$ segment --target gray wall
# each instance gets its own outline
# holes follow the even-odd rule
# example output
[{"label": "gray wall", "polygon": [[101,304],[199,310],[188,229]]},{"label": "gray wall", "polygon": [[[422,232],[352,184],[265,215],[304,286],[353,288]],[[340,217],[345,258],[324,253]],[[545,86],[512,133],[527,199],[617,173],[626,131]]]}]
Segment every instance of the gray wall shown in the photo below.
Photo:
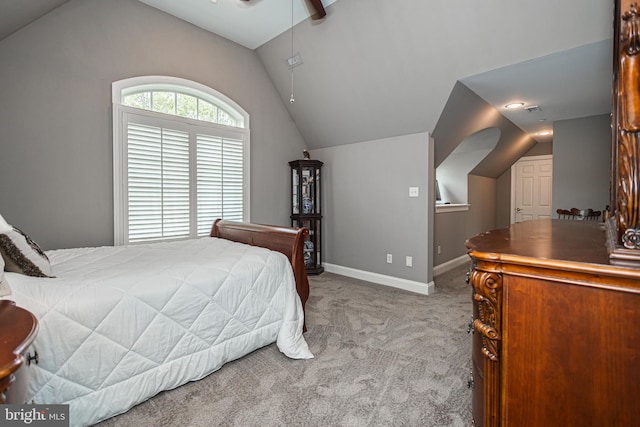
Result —
[{"label": "gray wall", "polygon": [[496,228],[502,228],[510,226],[511,216],[511,170],[507,169],[501,176],[497,178],[496,183]]},{"label": "gray wall", "polygon": [[[467,230],[467,225],[469,221],[470,211],[459,211],[457,212],[444,212],[436,213],[434,219],[434,228],[433,249],[434,267],[454,259],[466,253],[464,242],[470,237]],[[438,255],[438,245],[441,249]]]},{"label": "gray wall", "polygon": [[553,142],[551,141],[549,142],[540,142],[535,145],[526,153],[525,153],[523,157],[543,155],[553,155]]},{"label": "gray wall", "polygon": [[188,79],[210,86],[233,99],[251,114],[251,220],[256,223],[289,224],[289,170],[287,161],[299,158],[305,144],[257,56],[254,52],[134,0],[73,0],[0,42],[0,86],[3,99],[0,110],[0,213],[11,223],[22,228],[46,249],[113,244],[111,82],[138,75],[169,75]]},{"label": "gray wall", "polygon": [[[496,228],[496,211],[497,183],[496,179],[472,175],[468,175],[468,196],[469,210],[457,212],[440,212],[435,215],[434,226],[434,237],[433,241],[434,265],[436,266],[464,255],[467,251],[465,243],[468,238],[483,232]],[[438,255],[438,245],[441,249]]]},{"label": "gray wall", "polygon": [[553,213],[559,208],[569,209],[573,208],[603,210],[609,201],[610,162],[611,141],[610,118],[607,114],[570,120],[554,122],[553,165]]},{"label": "gray wall", "polygon": [[467,226],[468,237],[496,228],[496,207],[497,185],[497,180],[480,176],[469,175],[469,202],[470,206],[469,213],[470,217]]},{"label": "gray wall", "polygon": [[[312,158],[325,162],[324,171],[323,207],[324,223],[324,261],[345,267],[426,283],[431,282],[428,271],[427,228],[430,215],[427,210],[428,186],[429,142],[428,134],[421,133],[320,149],[311,151]],[[420,193],[418,198],[408,198],[409,186],[418,186]],[[405,256],[413,256],[413,268],[405,267]],[[393,254],[393,264],[386,264],[386,253]]]}]

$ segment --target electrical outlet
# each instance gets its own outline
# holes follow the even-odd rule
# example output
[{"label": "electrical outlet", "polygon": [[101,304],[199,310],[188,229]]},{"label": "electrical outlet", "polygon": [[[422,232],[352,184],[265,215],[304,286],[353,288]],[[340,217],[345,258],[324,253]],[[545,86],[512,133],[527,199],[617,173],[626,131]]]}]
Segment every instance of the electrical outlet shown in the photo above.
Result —
[{"label": "electrical outlet", "polygon": [[406,256],[406,266],[408,267],[412,267],[412,256]]},{"label": "electrical outlet", "polygon": [[439,244],[437,247],[437,253],[438,255],[441,254],[441,247]]},{"label": "electrical outlet", "polygon": [[390,264],[392,263],[392,254],[387,254],[387,258],[386,262]]},{"label": "electrical outlet", "polygon": [[419,187],[409,187],[409,197],[419,197]]}]

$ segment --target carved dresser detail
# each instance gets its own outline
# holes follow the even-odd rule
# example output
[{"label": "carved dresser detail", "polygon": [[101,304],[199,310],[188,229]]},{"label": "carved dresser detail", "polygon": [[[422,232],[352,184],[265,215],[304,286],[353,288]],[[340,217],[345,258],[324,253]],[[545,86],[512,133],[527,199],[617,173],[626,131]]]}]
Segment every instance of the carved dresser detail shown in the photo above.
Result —
[{"label": "carved dresser detail", "polygon": [[[474,388],[474,397],[473,404],[474,418],[481,413],[479,407],[485,399],[489,409],[486,414],[494,414],[499,406],[495,398],[499,385],[499,361],[501,333],[502,275],[489,271],[482,271],[476,267],[470,274],[470,283],[473,288],[474,313],[472,326],[474,330],[473,351],[473,363],[472,382],[470,387]],[[479,423],[475,425],[483,425]]]},{"label": "carved dresser detail", "polygon": [[610,203],[614,208],[614,215],[607,221],[608,237],[607,245],[612,263],[640,266],[640,186],[638,181],[640,177],[640,9],[634,0],[614,0],[614,39],[613,78],[611,179],[610,184]]}]

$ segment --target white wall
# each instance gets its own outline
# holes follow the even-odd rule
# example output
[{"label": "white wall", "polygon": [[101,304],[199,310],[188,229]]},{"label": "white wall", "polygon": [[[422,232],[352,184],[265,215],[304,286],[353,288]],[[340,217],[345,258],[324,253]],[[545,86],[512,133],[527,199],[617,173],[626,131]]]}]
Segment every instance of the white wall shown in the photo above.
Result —
[{"label": "white wall", "polygon": [[286,161],[298,158],[305,144],[257,56],[254,52],[134,0],[72,0],[0,42],[0,92],[3,96],[0,115],[0,213],[11,223],[22,228],[46,249],[64,247],[106,245],[113,242],[111,83],[124,78],[143,75],[167,75],[189,79],[214,88],[237,102],[251,114],[251,221],[287,225],[289,221],[289,169]]},{"label": "white wall", "polygon": [[[431,280],[428,264],[427,233],[430,213],[427,208],[429,194],[433,195],[429,188],[429,139],[427,132],[320,149],[311,151],[311,157],[324,162],[323,215],[325,262],[363,271],[410,280],[425,284]],[[419,187],[419,198],[409,198],[409,186]],[[405,256],[413,256],[413,267],[405,267]],[[393,264],[386,263],[386,253],[393,254]]]}]

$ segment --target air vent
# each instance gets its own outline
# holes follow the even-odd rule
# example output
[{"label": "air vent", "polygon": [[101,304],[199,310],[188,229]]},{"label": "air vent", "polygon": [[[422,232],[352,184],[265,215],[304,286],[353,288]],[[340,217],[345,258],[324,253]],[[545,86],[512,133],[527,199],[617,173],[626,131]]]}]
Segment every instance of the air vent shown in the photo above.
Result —
[{"label": "air vent", "polygon": [[538,106],[536,105],[532,105],[534,106],[530,106],[524,107],[525,110],[529,112],[540,112],[541,110],[542,109]]},{"label": "air vent", "polygon": [[303,62],[301,56],[300,57],[299,53],[295,53],[293,56],[287,59],[287,62],[289,66],[289,68],[293,68],[302,64]]}]

